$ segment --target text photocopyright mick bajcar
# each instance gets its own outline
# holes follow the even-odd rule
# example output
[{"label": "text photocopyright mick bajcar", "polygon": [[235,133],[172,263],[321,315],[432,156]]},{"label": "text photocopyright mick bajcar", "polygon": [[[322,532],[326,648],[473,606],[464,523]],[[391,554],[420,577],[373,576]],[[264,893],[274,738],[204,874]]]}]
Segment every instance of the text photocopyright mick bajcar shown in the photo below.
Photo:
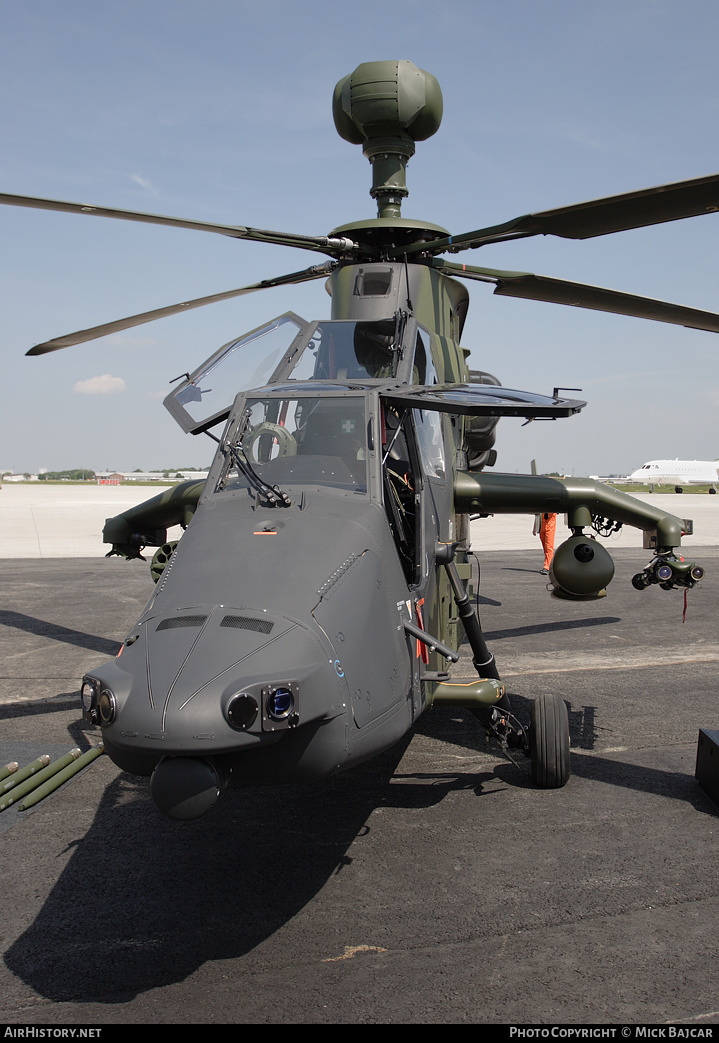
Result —
[{"label": "text photocopyright mick bajcar", "polygon": [[583,1027],[561,1026],[534,1027],[509,1026],[508,1035],[510,1039],[559,1039],[572,1040],[595,1039],[713,1039],[713,1027],[636,1025],[637,1026],[587,1026]]}]

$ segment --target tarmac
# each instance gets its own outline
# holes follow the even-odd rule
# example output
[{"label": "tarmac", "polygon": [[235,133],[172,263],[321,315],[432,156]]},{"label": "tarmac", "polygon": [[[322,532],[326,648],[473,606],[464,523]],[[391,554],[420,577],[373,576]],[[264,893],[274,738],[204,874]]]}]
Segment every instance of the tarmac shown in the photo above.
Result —
[{"label": "tarmac", "polygon": [[[537,790],[529,781],[527,761],[508,761],[464,710],[432,710],[422,716],[413,732],[379,759],[313,786],[232,787],[203,819],[183,824],[162,818],[149,798],[147,780],[121,773],[105,755],[33,809],[1,811],[3,882],[0,1022],[8,1026],[108,1026],[136,1024],[482,1024],[551,1027],[615,1026],[622,1039],[648,1035],[710,1038],[719,1020],[719,809],[695,777],[698,730],[718,728],[719,496],[654,496],[651,501],[695,522],[683,552],[707,569],[705,581],[691,592],[634,589],[630,579],[651,557],[636,532],[605,542],[617,565],[606,599],[572,604],[549,597],[531,516],[474,521],[471,534],[481,569],[479,616],[518,717],[528,721],[530,701],[543,691],[557,692],[569,706],[573,774],[562,790]],[[155,493],[153,489],[97,488],[6,486],[0,491],[0,764],[97,745],[101,729],[83,724],[79,710],[79,678],[115,653],[153,589],[147,562],[108,559],[98,534],[106,518]]]}]

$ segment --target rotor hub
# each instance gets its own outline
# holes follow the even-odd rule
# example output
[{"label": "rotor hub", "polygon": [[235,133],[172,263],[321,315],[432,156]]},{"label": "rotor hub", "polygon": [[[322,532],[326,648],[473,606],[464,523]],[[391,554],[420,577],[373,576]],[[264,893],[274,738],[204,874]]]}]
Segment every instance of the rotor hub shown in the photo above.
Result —
[{"label": "rotor hub", "polygon": [[[340,226],[331,232],[331,236],[346,236],[361,244],[359,251],[352,255],[352,260],[381,260],[387,255],[387,251],[401,249],[404,245],[426,242],[429,250],[431,242],[448,234],[443,227],[425,221],[421,222],[399,217],[383,217],[374,219],[365,219]],[[412,259],[417,262],[423,260],[422,254],[415,254]]]}]

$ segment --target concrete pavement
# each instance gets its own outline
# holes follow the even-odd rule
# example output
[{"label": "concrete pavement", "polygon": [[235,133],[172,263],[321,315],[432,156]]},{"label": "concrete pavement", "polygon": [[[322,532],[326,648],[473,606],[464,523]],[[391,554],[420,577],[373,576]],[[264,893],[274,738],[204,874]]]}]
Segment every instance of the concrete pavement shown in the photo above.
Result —
[{"label": "concrete pavement", "polygon": [[149,487],[78,485],[45,485],[38,482],[30,484],[5,483],[0,491],[0,559],[21,558],[63,558],[104,556],[111,547],[102,543],[102,530],[107,518],[113,517],[161,492],[167,486]]},{"label": "concrete pavement", "polygon": [[[102,542],[102,529],[106,520],[156,495],[162,489],[154,487],[47,485],[36,483],[25,485],[5,483],[0,491],[0,558],[59,558],[104,556],[110,547]],[[719,496],[680,494],[643,494],[638,497],[680,517],[693,518],[695,535],[683,539],[683,547],[719,545]],[[472,523],[472,541],[475,549],[487,550],[530,549],[540,547],[538,538],[532,535],[533,515],[498,515]],[[606,547],[642,547],[642,533],[626,526],[620,534],[606,541]],[[557,527],[557,544],[570,535],[560,515]],[[181,528],[170,530],[169,538],[178,538]]]}]

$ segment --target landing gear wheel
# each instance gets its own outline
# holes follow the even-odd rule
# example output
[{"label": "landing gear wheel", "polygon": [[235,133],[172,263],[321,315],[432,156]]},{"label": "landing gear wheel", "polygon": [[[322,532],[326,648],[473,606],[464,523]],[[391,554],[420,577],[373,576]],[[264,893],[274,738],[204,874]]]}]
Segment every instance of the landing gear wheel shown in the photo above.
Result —
[{"label": "landing gear wheel", "polygon": [[552,694],[542,694],[534,702],[531,709],[530,744],[531,772],[534,783],[541,788],[562,788],[567,782],[570,775],[570,748],[568,715],[566,705],[559,696]]}]

